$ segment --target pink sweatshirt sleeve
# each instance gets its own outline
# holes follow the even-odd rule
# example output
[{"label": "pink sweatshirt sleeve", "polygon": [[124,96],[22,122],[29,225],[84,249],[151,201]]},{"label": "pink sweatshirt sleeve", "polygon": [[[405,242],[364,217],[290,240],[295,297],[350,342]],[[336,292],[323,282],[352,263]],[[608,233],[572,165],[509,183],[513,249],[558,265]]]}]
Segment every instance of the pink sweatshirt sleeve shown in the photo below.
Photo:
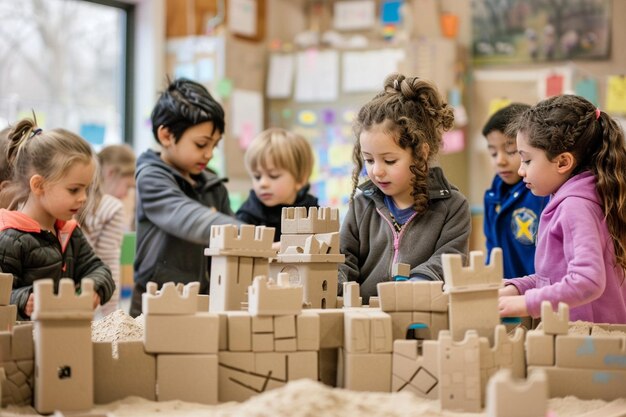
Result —
[{"label": "pink sweatshirt sleeve", "polygon": [[[536,277],[536,288],[529,288],[530,278],[523,278],[520,283],[514,283],[525,294],[527,307],[530,315],[534,317],[539,317],[541,312],[541,302],[548,299],[556,310],[559,302],[565,302],[572,308],[589,303],[602,295],[606,284],[606,271],[604,258],[607,254],[612,253],[612,241],[595,205],[579,204],[575,210],[568,210],[566,215],[562,215],[557,223],[551,225],[554,230],[548,232],[554,235],[560,235],[560,239],[552,243],[562,245],[562,253],[565,259],[559,259],[548,250],[542,257],[542,261],[537,266],[537,273],[544,271],[542,276]],[[564,274],[555,271],[563,271],[566,264]],[[553,270],[555,275],[549,275]]]}]

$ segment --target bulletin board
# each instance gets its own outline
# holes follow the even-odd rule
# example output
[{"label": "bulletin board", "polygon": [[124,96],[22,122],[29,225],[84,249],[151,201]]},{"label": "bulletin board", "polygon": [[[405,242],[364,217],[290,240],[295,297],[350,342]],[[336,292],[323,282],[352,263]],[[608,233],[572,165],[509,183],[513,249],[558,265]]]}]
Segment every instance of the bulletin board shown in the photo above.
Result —
[{"label": "bulletin board", "polygon": [[315,160],[314,172],[311,178],[311,193],[320,199],[320,206],[326,206],[338,208],[342,217],[346,214],[352,187],[352,171],[354,166],[352,155],[355,138],[352,129],[352,121],[360,106],[372,98],[373,94],[352,94],[342,96],[339,100],[329,103],[298,103],[293,100],[271,100],[266,113],[268,126],[275,126],[291,130],[300,134],[308,140],[314,150]]}]

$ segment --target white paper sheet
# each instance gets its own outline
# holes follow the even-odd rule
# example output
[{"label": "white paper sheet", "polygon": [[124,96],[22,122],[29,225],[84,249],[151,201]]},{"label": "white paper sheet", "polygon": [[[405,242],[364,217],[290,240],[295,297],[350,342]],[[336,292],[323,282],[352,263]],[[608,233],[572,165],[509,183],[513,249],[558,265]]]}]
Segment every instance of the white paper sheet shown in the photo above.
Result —
[{"label": "white paper sheet", "polygon": [[297,54],[297,69],[295,95],[296,102],[328,102],[337,100],[338,95],[339,63],[339,52],[332,50],[325,51],[309,50]]},{"label": "white paper sheet", "polygon": [[358,52],[344,52],[342,59],[342,91],[346,93],[367,92],[382,90],[384,79],[390,74],[398,71],[399,62],[406,58],[402,49],[382,49],[381,50]]},{"label": "white paper sheet", "polygon": [[289,98],[292,93],[292,89],[295,64],[295,57],[291,54],[271,54],[270,59],[267,78],[266,93],[267,97],[271,99]]},{"label": "white paper sheet", "polygon": [[254,136],[261,132],[263,125],[263,96],[261,92],[235,89],[232,94],[231,99],[232,122],[233,126],[232,130],[233,134],[239,141],[240,145],[245,149]]}]

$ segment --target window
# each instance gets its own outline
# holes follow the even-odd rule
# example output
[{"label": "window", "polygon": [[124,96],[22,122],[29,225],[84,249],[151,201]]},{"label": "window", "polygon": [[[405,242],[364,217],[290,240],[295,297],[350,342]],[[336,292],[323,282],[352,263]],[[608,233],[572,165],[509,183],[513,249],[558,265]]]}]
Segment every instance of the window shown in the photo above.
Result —
[{"label": "window", "polygon": [[97,151],[104,144],[122,143],[132,137],[132,104],[130,100],[131,74],[133,5],[111,0],[0,0],[0,102],[0,129],[34,112],[40,127],[47,128],[63,127],[80,134],[92,143]]}]

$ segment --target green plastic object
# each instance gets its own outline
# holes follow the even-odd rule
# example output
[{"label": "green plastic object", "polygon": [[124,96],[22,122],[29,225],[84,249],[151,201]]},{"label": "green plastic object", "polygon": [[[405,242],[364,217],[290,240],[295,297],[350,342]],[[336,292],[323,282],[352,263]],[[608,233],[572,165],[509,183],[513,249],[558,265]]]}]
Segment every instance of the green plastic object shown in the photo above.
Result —
[{"label": "green plastic object", "polygon": [[121,248],[121,257],[120,261],[121,265],[133,265],[135,257],[136,243],[136,232],[126,232],[123,237]]}]

